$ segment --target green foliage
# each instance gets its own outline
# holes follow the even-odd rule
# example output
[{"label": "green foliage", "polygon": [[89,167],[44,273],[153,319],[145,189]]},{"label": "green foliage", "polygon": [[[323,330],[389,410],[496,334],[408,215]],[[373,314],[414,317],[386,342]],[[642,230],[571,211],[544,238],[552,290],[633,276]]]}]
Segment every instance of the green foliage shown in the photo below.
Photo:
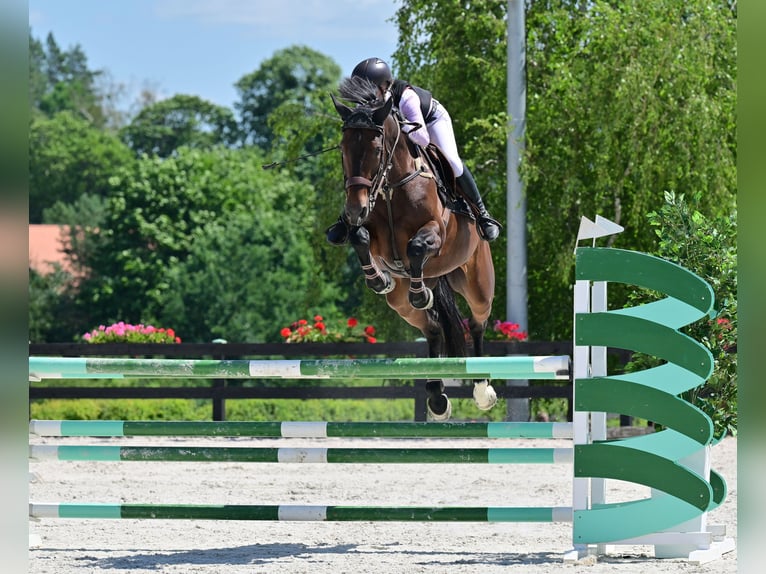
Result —
[{"label": "green foliage", "polygon": [[[343,399],[303,400],[280,399],[264,400],[239,399],[226,401],[226,419],[232,421],[320,421],[343,422],[412,421],[414,417],[413,401],[409,399],[380,399],[358,400]],[[32,401],[30,405],[30,418],[44,420],[211,420],[212,410],[210,401],[175,399],[120,399],[106,400],[84,399],[74,400],[47,399]],[[500,399],[494,408],[487,412],[479,411],[471,399],[452,399],[454,420],[475,420],[499,422],[504,420],[506,409],[505,400]],[[547,402],[540,411],[552,421],[566,421],[566,409],[563,403]]]},{"label": "green foliage", "polygon": [[101,97],[96,88],[95,82],[102,72],[89,70],[87,63],[87,59],[79,44],[68,50],[62,50],[51,33],[46,37],[45,45],[29,34],[29,80],[30,98],[33,114],[38,113],[51,117],[60,112],[67,111],[97,127],[104,127],[105,119],[101,103]]},{"label": "green foliage", "polygon": [[139,155],[144,154],[167,157],[183,146],[191,148],[208,149],[218,145],[232,145],[239,140],[238,126],[231,110],[211,103],[198,97],[178,94],[168,99],[157,102],[142,109],[129,125],[120,132],[127,145]]},{"label": "green foliage", "polygon": [[[736,190],[735,104],[736,100],[736,6],[727,1],[630,0],[625,2],[554,0],[528,3],[526,10],[526,138],[522,169],[527,207],[529,330],[533,340],[553,340],[571,337],[572,248],[581,216],[599,214],[623,225],[627,230],[617,238],[626,249],[651,250],[656,239],[645,231],[645,215],[659,202],[663,190],[702,195],[701,212],[711,215],[728,213],[732,209]],[[394,58],[396,75],[429,89],[449,108],[465,161],[472,168],[490,209],[503,221],[505,212],[505,159],[508,131],[506,112],[506,1],[498,0],[464,3],[456,0],[405,0],[396,13],[400,38]],[[505,283],[505,236],[492,245],[499,290]],[[505,317],[504,297],[497,293],[494,316]]]},{"label": "green foliage", "polygon": [[[276,342],[280,340],[279,328],[294,319],[296,313],[320,307],[331,310],[342,296],[331,283],[318,282],[315,275],[318,265],[312,256],[311,241],[312,215],[303,212],[307,206],[294,205],[290,210],[256,209],[250,208],[229,214],[226,219],[212,222],[192,232],[193,242],[185,259],[169,267],[160,280],[169,288],[146,312],[160,322],[175,325],[187,341],[208,341],[219,336],[231,341]],[[312,193],[306,185],[270,178],[269,188],[279,197],[288,193],[298,198]]]},{"label": "green foliage", "polygon": [[159,307],[172,287],[164,280],[168,270],[187,259],[192,245],[206,225],[219,220],[224,221],[234,213],[247,212],[258,215],[259,219],[276,210],[287,214],[301,206],[297,192],[290,182],[276,180],[256,167],[261,163],[259,154],[252,150],[231,150],[217,149],[206,152],[182,148],[175,157],[165,159],[145,157],[136,162],[134,169],[124,169],[110,180],[112,188],[103,229],[94,234],[96,243],[88,263],[92,273],[82,287],[84,305],[98,305],[103,315],[92,321],[97,323],[118,321],[143,322],[143,309]]},{"label": "green foliage", "polygon": [[292,102],[304,108],[305,113],[312,113],[315,94],[326,92],[340,80],[340,69],[332,59],[306,46],[292,46],[283,50],[279,50],[270,58],[264,61],[258,69],[240,79],[235,85],[241,100],[234,105],[241,117],[241,125],[245,141],[268,148],[272,145],[273,133],[269,125],[269,117],[276,108],[288,102]]},{"label": "green foliage", "polygon": [[[133,160],[130,150],[116,136],[92,126],[89,122],[78,118],[69,111],[63,111],[50,118],[40,117],[33,119],[30,126],[29,145],[29,223],[43,223],[43,212],[57,203],[74,204],[83,194],[103,198],[110,194],[109,179],[117,170],[130,165]],[[92,222],[79,217],[77,223],[85,225]]]},{"label": "green foliage", "polygon": [[77,310],[76,301],[77,295],[72,276],[56,264],[52,273],[43,275],[29,268],[28,297],[28,337],[30,342],[64,341],[69,342],[73,341],[76,333],[81,332],[82,328],[81,319]]},{"label": "green foliage", "polygon": [[181,399],[148,399],[144,400],[122,399],[105,400],[101,399],[80,399],[74,400],[54,399],[30,401],[30,419],[65,420],[205,420],[210,418],[212,410],[208,401],[197,401]]},{"label": "green foliage", "polygon": [[533,338],[571,336],[569,315],[572,268],[571,250],[581,215],[603,215],[627,228],[616,240],[633,250],[652,251],[656,238],[645,231],[646,214],[660,202],[663,190],[701,196],[699,209],[708,215],[727,213],[733,208],[736,189],[735,103],[736,99],[736,15],[727,2],[651,0],[631,0],[620,3],[600,1],[585,4],[563,1],[532,4],[527,19],[528,116],[526,157],[523,165],[528,204],[530,330]]},{"label": "green foliage", "polygon": [[[700,321],[683,329],[686,334],[705,345],[712,354],[715,361],[714,372],[704,385],[688,393],[686,398],[705,412],[713,419],[716,435],[720,436],[724,433],[737,433],[737,264],[736,245],[737,231],[736,208],[730,216],[707,217],[692,207],[682,196],[667,191],[664,204],[659,211],[649,213],[647,217],[659,240],[655,255],[676,263],[694,272],[710,284],[715,294],[715,315],[708,320]],[[638,356],[628,366],[628,370],[641,370],[659,364],[654,357]],[[644,291],[630,293],[629,300],[631,306],[650,301],[653,294]],[[693,205],[698,205],[698,198],[694,197]]]}]

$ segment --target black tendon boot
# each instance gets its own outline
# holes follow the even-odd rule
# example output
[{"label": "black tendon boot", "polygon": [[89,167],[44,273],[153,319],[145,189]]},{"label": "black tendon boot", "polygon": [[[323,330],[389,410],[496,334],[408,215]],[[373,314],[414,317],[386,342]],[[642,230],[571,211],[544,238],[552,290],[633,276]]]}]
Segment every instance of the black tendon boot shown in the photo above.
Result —
[{"label": "black tendon boot", "polygon": [[349,229],[346,223],[340,215],[338,221],[326,229],[326,239],[330,244],[338,246],[345,244],[348,240]]},{"label": "black tendon boot", "polygon": [[499,236],[500,230],[500,225],[496,220],[491,217],[484,204],[473,177],[471,173],[464,163],[464,170],[462,175],[456,179],[466,199],[475,207],[477,219],[477,226],[480,231],[479,236],[486,241],[493,241]]}]

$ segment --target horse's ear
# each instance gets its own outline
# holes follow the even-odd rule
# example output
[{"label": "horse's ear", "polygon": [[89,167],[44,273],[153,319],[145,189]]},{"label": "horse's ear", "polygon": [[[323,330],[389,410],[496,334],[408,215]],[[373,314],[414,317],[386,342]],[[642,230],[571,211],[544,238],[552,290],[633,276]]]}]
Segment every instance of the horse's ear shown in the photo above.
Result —
[{"label": "horse's ear", "polygon": [[387,99],[385,103],[379,108],[373,112],[373,120],[375,124],[379,126],[383,126],[385,120],[390,114],[392,109],[393,103],[393,97]]},{"label": "horse's ear", "polygon": [[337,100],[332,93],[330,95],[334,105],[340,116],[345,122],[349,116],[353,113],[352,109]]}]

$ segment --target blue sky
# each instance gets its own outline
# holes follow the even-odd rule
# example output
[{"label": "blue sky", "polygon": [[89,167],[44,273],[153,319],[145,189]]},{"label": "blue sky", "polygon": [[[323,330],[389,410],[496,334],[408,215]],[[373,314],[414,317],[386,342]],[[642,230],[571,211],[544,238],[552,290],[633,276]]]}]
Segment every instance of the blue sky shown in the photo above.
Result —
[{"label": "blue sky", "polygon": [[179,93],[194,95],[230,108],[237,97],[233,84],[243,76],[255,70],[277,51],[298,44],[305,45],[332,58],[340,65],[344,75],[348,75],[358,61],[373,55],[390,61],[397,42],[397,30],[392,20],[399,5],[398,0],[28,0],[30,26],[33,36],[43,41],[51,31],[60,47],[67,50],[79,43],[88,59],[90,69],[107,69],[113,82],[125,85],[132,100],[145,87],[164,98]]}]

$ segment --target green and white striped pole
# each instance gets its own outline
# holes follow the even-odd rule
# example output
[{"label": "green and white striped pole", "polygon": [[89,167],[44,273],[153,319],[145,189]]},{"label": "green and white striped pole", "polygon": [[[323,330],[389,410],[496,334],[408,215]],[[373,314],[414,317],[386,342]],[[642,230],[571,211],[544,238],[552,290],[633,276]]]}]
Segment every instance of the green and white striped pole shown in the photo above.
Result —
[{"label": "green and white striped pole", "polygon": [[29,357],[29,378],[34,381],[53,378],[143,378],[148,377],[221,378],[237,379],[266,378],[296,379],[381,378],[401,379],[420,378],[487,379],[550,379],[567,380],[569,376],[569,356],[542,356],[538,357],[484,357],[438,358],[278,360],[213,360],[191,359],[138,359],[83,357]]},{"label": "green and white striped pole", "polygon": [[414,507],[336,506],[235,505],[133,504],[69,503],[33,503],[29,505],[29,518],[116,519],[168,519],[282,521],[376,521],[423,522],[572,522],[572,509],[567,507]]},{"label": "green and white striped pole", "polygon": [[365,463],[425,464],[432,463],[535,464],[571,463],[573,459],[572,448],[404,448],[276,448],[220,447],[71,445],[30,445],[30,458],[34,460],[85,461],[163,461],[186,462],[242,462],[265,463]]},{"label": "green and white striped pole", "polygon": [[332,437],[379,438],[550,438],[572,439],[572,424],[564,422],[404,422],[310,422],[292,421],[278,422],[234,421],[152,421],[86,420],[32,420],[29,424],[29,432],[36,435],[69,437],[82,436],[100,437],[155,436],[214,436],[281,438],[328,438]]}]

